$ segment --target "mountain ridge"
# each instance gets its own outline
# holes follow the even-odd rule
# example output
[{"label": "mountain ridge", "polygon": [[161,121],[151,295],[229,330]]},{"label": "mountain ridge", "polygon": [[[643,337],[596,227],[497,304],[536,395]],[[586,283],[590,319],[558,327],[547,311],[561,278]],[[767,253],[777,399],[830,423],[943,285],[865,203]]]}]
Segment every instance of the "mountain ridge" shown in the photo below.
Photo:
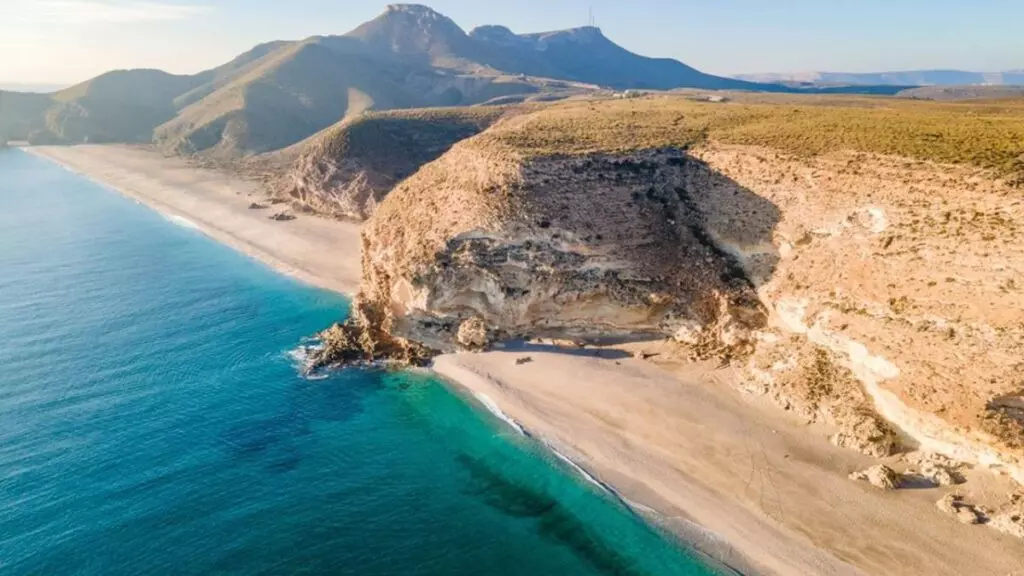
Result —
[{"label": "mountain ridge", "polygon": [[346,118],[365,111],[444,106],[470,106],[498,99],[553,92],[555,98],[603,88],[616,90],[693,88],[771,91],[792,91],[784,86],[753,83],[706,74],[673,59],[641,57],[609,39],[595,26],[516,35],[505,26],[485,26],[466,32],[447,16],[421,4],[390,4],[379,16],[342,35],[316,36],[297,41],[274,41],[260,44],[223,65],[191,75],[175,75],[156,70],[115,70],[51,94],[19,95],[0,91],[0,138],[54,144],[118,142],[153,143],[172,153],[237,157],[286,148]]}]

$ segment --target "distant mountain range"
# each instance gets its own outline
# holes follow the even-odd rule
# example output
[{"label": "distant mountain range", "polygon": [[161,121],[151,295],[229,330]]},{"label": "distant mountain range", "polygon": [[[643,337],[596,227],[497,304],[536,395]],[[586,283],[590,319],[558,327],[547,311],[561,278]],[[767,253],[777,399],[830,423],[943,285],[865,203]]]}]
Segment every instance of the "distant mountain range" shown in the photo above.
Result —
[{"label": "distant mountain range", "polygon": [[807,83],[823,85],[862,85],[885,86],[957,86],[984,85],[1024,85],[1024,69],[992,73],[955,70],[922,70],[870,73],[805,72],[791,73],[740,74],[733,77],[744,81],[778,83]]},{"label": "distant mountain range", "polygon": [[390,5],[382,15],[341,36],[318,36],[299,41],[278,41],[259,45],[222,66],[193,75],[174,75],[156,70],[124,70],[110,72],[78,85],[48,94],[0,92],[0,138],[43,143],[114,142],[154,142],[172,152],[232,156],[264,152],[289,146],[343,119],[370,110],[476,104],[538,93],[571,94],[599,89],[655,89],[692,88],[788,91],[787,87],[760,84],[705,74],[678,61],[638,56],[614,43],[593,27],[534,34],[516,34],[502,26],[485,26],[466,33],[450,19],[423,5]]}]

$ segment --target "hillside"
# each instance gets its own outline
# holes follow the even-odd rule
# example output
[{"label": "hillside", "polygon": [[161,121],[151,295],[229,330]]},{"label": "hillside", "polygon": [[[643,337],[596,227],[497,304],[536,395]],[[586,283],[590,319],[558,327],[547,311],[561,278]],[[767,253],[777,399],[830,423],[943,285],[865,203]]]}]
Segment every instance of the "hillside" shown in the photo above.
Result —
[{"label": "hillside", "polygon": [[122,70],[107,73],[93,79],[51,94],[0,93],[0,126],[6,126],[12,139],[21,139],[36,143],[57,143],[68,144],[89,141],[95,143],[120,142],[138,143],[151,141],[154,128],[174,117],[177,111],[173,101],[176,96],[200,83],[204,76],[178,76],[155,70]]},{"label": "hillside", "polygon": [[604,88],[668,89],[681,87],[752,90],[790,90],[781,86],[762,85],[707,75],[674,60],[648,58],[631,53],[592,28],[517,35],[500,26],[481,27],[468,34],[452,20],[422,5],[390,5],[380,16],[341,36],[316,36],[297,42],[276,41],[262,44],[221,66],[190,76],[177,76],[154,70],[115,71],[50,95],[8,96],[0,101],[0,127],[12,133],[11,138],[53,143],[152,141],[169,152],[231,157],[262,153],[290,146],[339,121],[365,111],[421,107],[474,105],[497,99],[508,101],[530,97],[554,99]]},{"label": "hillside", "polygon": [[43,94],[0,91],[0,141],[24,141],[40,139],[39,135],[45,132],[45,125],[44,114],[55,103],[51,96]]},{"label": "hillside", "polygon": [[446,152],[453,144],[477,134],[511,110],[488,106],[484,108],[437,108],[369,113],[348,119],[316,135],[301,147],[302,154],[276,187],[279,197],[289,200],[295,208],[335,217],[362,220],[372,215],[378,202],[397,184]]},{"label": "hillside", "polygon": [[290,44],[257,60],[258,66],[185,108],[172,120],[156,129],[155,138],[158,144],[180,153],[209,152],[229,155],[238,152],[259,153],[286,147],[339,120],[348,113],[356,113],[375,107],[387,109],[406,107],[412,104],[413,98],[404,91],[399,79],[363,57],[336,54],[315,43]]}]

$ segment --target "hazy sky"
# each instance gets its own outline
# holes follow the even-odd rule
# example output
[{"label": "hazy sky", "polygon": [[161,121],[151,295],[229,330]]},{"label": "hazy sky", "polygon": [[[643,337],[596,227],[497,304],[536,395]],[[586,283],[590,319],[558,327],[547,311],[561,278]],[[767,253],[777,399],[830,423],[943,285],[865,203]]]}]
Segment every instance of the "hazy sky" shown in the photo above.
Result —
[{"label": "hazy sky", "polygon": [[[435,0],[429,5],[452,18],[466,30],[481,24],[503,24],[520,33],[585,25],[592,5],[599,25],[610,38],[641,55],[673,57],[711,73],[824,70],[837,71],[874,71],[925,68],[958,68],[988,71],[1024,68],[1024,0]],[[113,68],[151,67],[187,74],[222,63],[258,43],[274,39],[296,39],[316,34],[341,34],[382,12],[386,1],[365,0],[0,0],[0,82],[73,83]]]}]

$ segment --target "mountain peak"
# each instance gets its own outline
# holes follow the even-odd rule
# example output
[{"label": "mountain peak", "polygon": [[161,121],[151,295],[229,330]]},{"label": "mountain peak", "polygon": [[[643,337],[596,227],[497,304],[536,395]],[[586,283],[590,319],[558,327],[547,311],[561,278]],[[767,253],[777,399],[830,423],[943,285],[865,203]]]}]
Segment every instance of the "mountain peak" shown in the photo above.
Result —
[{"label": "mountain peak", "polygon": [[469,40],[464,31],[451,19],[427,6],[416,4],[390,4],[383,14],[359,27],[346,35],[363,41],[366,45],[381,51],[411,56],[428,55],[432,57],[444,57],[460,54],[466,50],[465,45]]},{"label": "mountain peak", "polygon": [[427,6],[419,4],[391,4],[386,6],[386,13],[403,13],[422,17],[426,17],[434,19],[448,19],[433,9]]}]

